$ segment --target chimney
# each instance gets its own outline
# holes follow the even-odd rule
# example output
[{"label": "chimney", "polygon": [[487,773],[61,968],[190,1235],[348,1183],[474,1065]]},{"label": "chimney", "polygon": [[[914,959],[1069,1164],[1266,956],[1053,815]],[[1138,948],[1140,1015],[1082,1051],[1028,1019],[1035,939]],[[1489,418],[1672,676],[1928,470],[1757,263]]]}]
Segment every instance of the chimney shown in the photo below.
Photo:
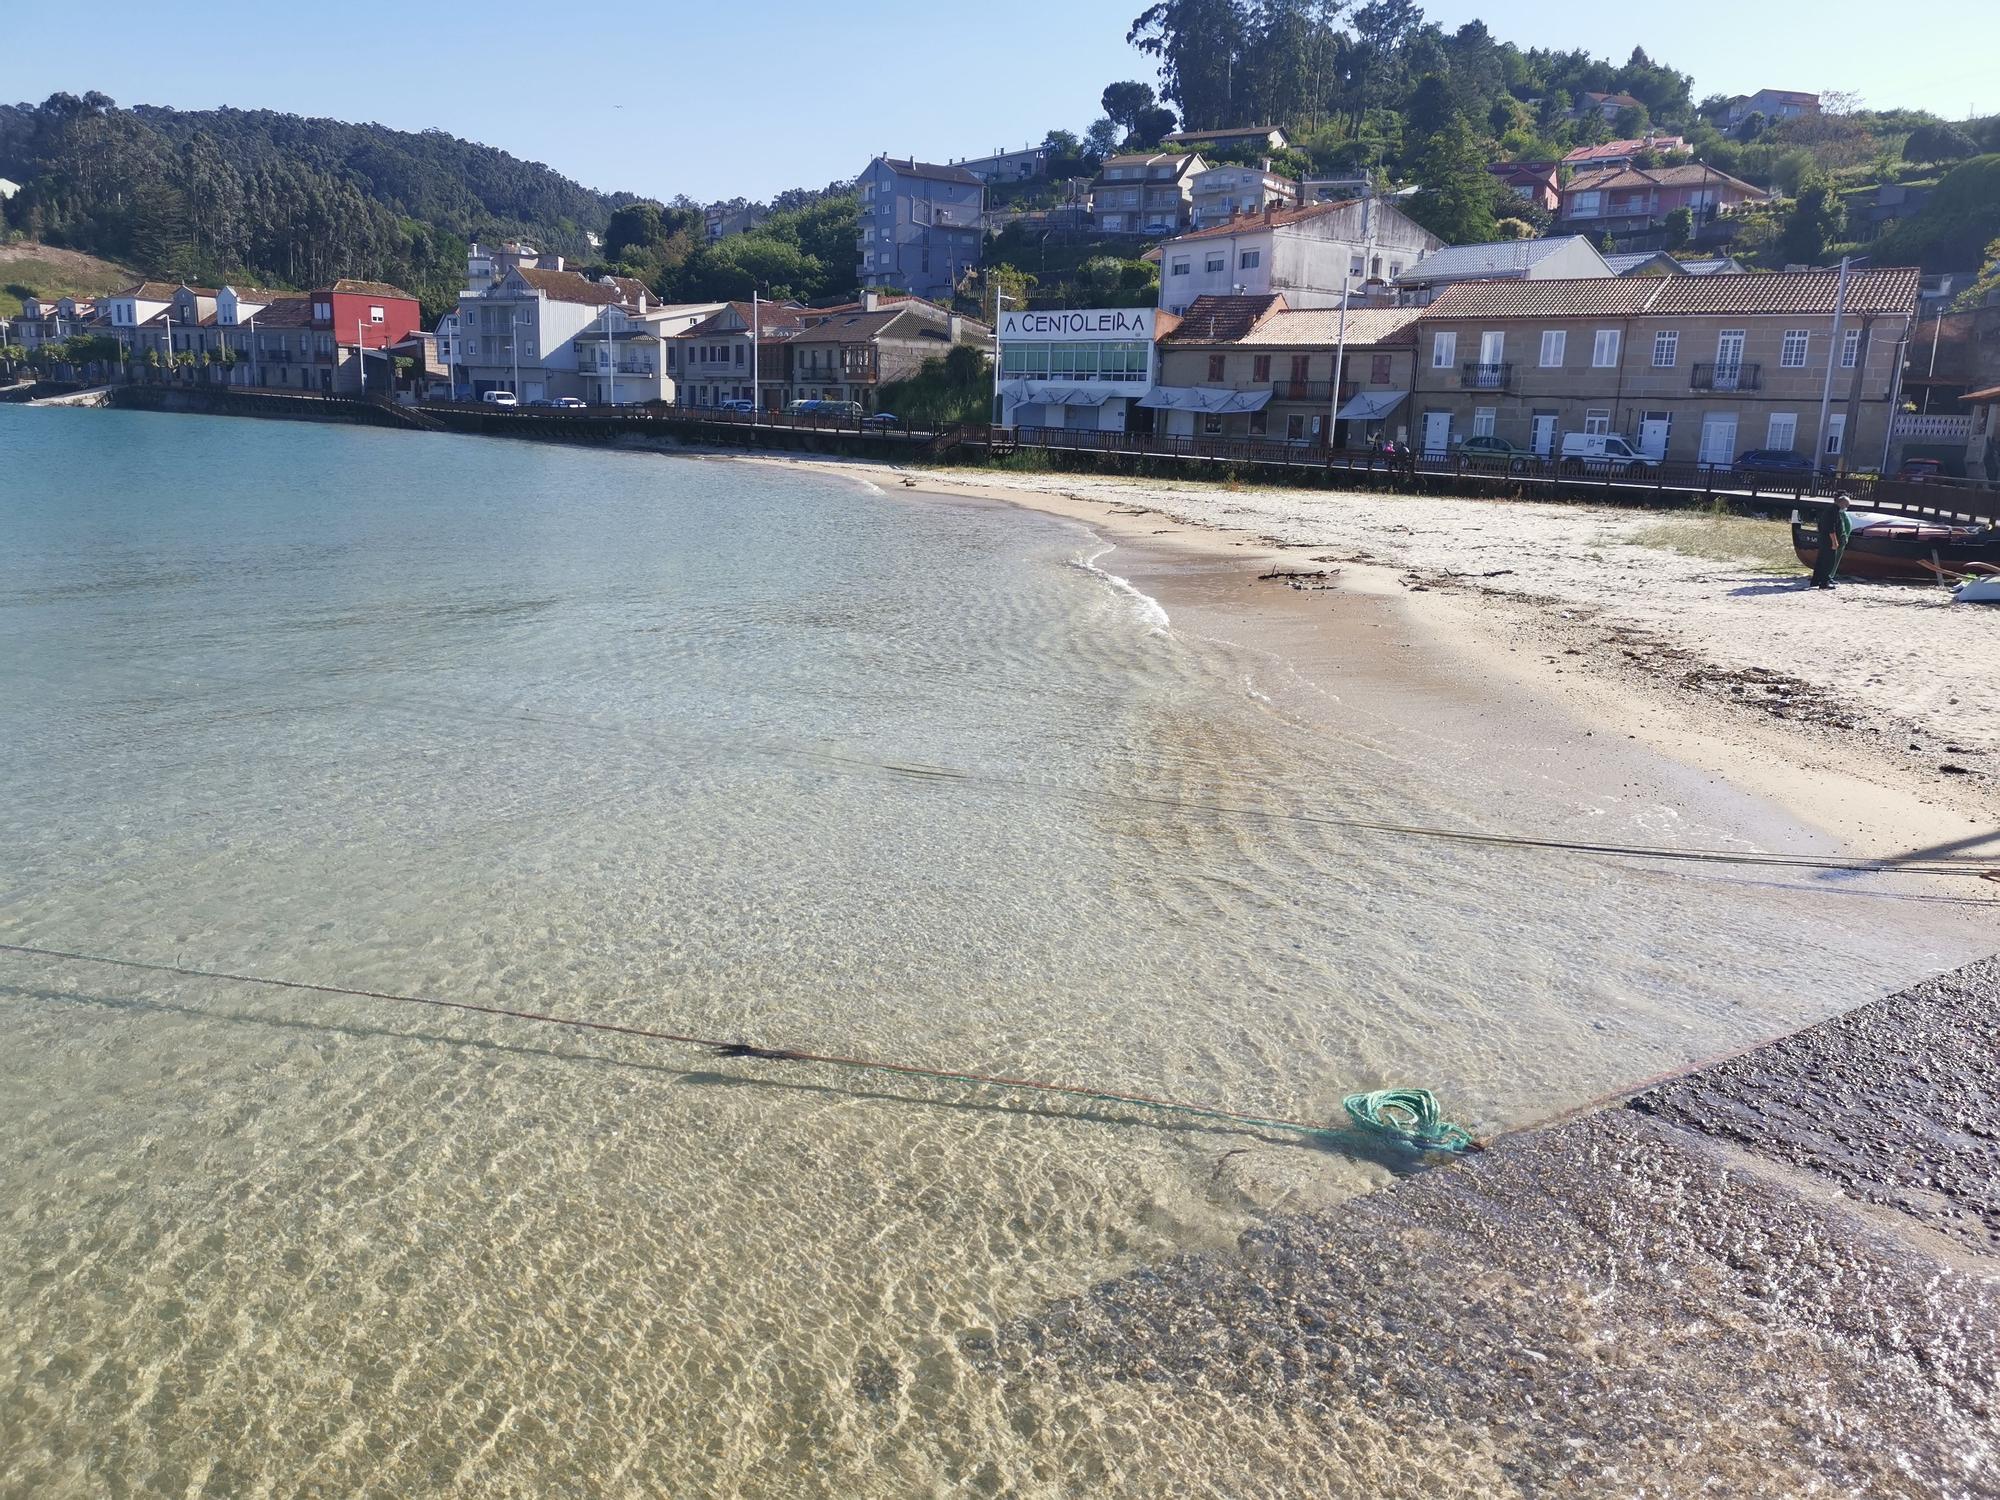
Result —
[{"label": "chimney", "polygon": [[1264,221],[1267,225],[1271,222],[1275,209],[1275,203],[1268,201],[1264,204],[1263,211],[1263,217]]},{"label": "chimney", "polygon": [[873,313],[879,309],[879,293],[874,290],[864,290],[861,295],[862,311]]}]

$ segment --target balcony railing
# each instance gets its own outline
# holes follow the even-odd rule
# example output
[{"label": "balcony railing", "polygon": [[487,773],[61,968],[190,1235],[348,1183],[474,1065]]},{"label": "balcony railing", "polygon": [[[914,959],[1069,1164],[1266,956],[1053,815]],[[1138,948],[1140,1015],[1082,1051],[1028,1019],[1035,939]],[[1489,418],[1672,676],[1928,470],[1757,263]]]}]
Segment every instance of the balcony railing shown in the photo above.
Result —
[{"label": "balcony railing", "polygon": [[1511,380],[1512,363],[1494,363],[1468,362],[1462,365],[1461,384],[1462,389],[1481,390],[1502,390],[1507,388]]},{"label": "balcony railing", "polygon": [[[1274,399],[1282,401],[1306,401],[1329,402],[1333,399],[1333,385],[1332,381],[1298,380],[1279,380],[1274,382],[1272,387]],[[1343,381],[1343,396],[1352,394],[1353,386]]]},{"label": "balcony railing", "polygon": [[1728,391],[1746,391],[1760,389],[1760,365],[1753,363],[1697,363],[1692,366],[1691,388],[1699,390]]}]

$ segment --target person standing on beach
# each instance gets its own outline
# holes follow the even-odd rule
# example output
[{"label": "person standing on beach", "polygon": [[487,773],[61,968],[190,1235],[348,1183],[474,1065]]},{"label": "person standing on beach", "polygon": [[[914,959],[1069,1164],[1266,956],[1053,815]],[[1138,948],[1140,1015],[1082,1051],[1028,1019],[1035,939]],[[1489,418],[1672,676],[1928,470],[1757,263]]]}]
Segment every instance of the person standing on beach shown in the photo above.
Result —
[{"label": "person standing on beach", "polygon": [[1813,588],[1831,590],[1835,587],[1834,580],[1853,529],[1849,508],[1849,496],[1841,493],[1832,504],[1822,509],[1819,521],[1819,535],[1811,581]]}]

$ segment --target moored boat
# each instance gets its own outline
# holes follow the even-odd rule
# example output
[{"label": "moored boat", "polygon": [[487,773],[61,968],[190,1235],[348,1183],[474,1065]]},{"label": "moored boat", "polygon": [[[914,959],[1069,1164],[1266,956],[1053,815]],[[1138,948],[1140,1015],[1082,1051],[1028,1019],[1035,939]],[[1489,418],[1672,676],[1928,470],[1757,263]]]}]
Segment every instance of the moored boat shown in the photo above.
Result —
[{"label": "moored boat", "polygon": [[[1840,566],[1840,576],[1869,579],[1936,581],[1938,568],[1962,572],[1967,564],[1978,563],[2000,566],[2000,529],[1992,526],[1956,526],[1944,522],[1856,510],[1851,513],[1854,528]],[[1803,565],[1812,568],[1818,556],[1819,532],[1817,522],[1794,513],[1792,532],[1795,553]]]}]

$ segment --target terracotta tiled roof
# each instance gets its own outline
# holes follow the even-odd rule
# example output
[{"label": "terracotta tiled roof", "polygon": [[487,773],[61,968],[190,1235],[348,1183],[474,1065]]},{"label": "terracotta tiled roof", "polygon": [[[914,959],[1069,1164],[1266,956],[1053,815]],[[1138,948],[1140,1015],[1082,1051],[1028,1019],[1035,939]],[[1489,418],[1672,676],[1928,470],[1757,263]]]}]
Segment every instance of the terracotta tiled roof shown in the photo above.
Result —
[{"label": "terracotta tiled roof", "polygon": [[310,326],[312,320],[310,300],[308,296],[284,294],[261,310],[254,319],[259,329],[269,329]]},{"label": "terracotta tiled roof", "polygon": [[[753,318],[752,304],[745,301],[732,301],[716,313],[676,335],[682,338],[695,338],[723,333],[746,333]],[[764,302],[757,305],[756,316],[760,337],[792,337],[802,328],[805,310]],[[719,324],[725,313],[733,311],[745,326],[740,329],[722,329]]]},{"label": "terracotta tiled roof", "polygon": [[1259,295],[1205,295],[1197,297],[1184,313],[1179,327],[1168,341],[1178,344],[1232,343],[1241,339],[1265,319],[1286,306],[1282,294]]},{"label": "terracotta tiled roof", "polygon": [[416,300],[411,294],[391,284],[342,278],[335,281],[328,287],[315,289],[319,291],[353,295],[374,296],[410,300]]},{"label": "terracotta tiled roof", "polygon": [[880,159],[899,176],[940,181],[964,185],[981,186],[981,180],[961,167],[890,158],[886,156]]},{"label": "terracotta tiled roof", "polygon": [[230,288],[235,294],[239,302],[246,302],[268,304],[282,298],[296,294],[273,289],[261,288],[242,285],[235,285]]},{"label": "terracotta tiled roof", "polygon": [[1292,208],[1276,209],[1267,220],[1261,213],[1244,220],[1237,220],[1182,234],[1164,243],[1169,247],[1189,241],[1230,235],[1250,229],[1285,226],[1300,223],[1352,205],[1360,200],[1349,199]]},{"label": "terracotta tiled roof", "polygon": [[521,266],[509,271],[510,276],[518,275],[525,284],[542,293],[548,300],[596,306],[614,305],[621,300],[617,289],[603,285],[577,272],[551,270]]},{"label": "terracotta tiled roof", "polygon": [[179,288],[174,284],[152,281],[145,281],[122,289],[109,295],[116,297],[131,297],[141,300],[168,301]]},{"label": "terracotta tiled roof", "polygon": [[[1257,325],[1236,342],[1242,347],[1335,347],[1342,334],[1340,308],[1280,310]],[[1350,350],[1414,344],[1414,325],[1427,310],[1420,308],[1349,308],[1345,322],[1345,339]]]},{"label": "terracotta tiled roof", "polygon": [[1582,190],[1601,190],[1656,186],[1686,187],[1719,186],[1733,187],[1748,197],[1763,198],[1766,194],[1752,185],[1714,168],[1695,163],[1687,163],[1664,167],[1642,168],[1611,165],[1575,173],[1562,191],[1570,193]]},{"label": "terracotta tiled roof", "polygon": [[[1839,277],[1837,270],[1721,276],[1463,283],[1446,288],[1425,311],[1426,317],[1536,318],[1650,316],[1687,316],[1830,315],[1834,309]],[[1914,267],[1858,270],[1851,275],[1845,308],[1850,315],[1915,314],[1920,274]]]},{"label": "terracotta tiled roof", "polygon": [[867,342],[879,336],[904,317],[904,309],[888,308],[872,312],[860,311],[846,311],[829,318],[816,320],[801,328],[794,338],[795,344],[820,343]]},{"label": "terracotta tiled roof", "polygon": [[616,276],[610,276],[609,280],[623,302],[636,307],[642,295],[646,298],[649,305],[656,304],[658,300],[647,285],[639,278]]},{"label": "terracotta tiled roof", "polygon": [[1648,138],[1626,139],[1573,149],[1563,157],[1563,162],[1572,166],[1593,162],[1608,162],[1628,158],[1646,150],[1661,151],[1682,149],[1684,144],[1681,137],[1656,135]]},{"label": "terracotta tiled roof", "polygon": [[1163,138],[1166,142],[1177,143],[1228,140],[1255,137],[1266,137],[1279,131],[1279,127],[1271,125],[1258,125],[1171,133]]}]

